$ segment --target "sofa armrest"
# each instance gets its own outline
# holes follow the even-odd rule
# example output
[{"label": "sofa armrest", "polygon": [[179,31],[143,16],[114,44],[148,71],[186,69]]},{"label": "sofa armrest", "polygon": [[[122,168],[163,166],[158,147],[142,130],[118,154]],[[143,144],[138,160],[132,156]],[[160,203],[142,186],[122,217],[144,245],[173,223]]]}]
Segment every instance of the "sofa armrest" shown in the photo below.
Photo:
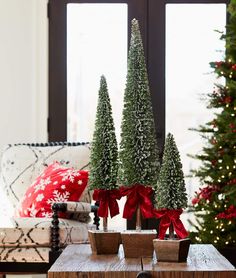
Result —
[{"label": "sofa armrest", "polygon": [[69,202],[54,203],[52,207],[53,213],[64,212],[71,212],[84,213],[88,213],[93,212],[93,213],[97,212],[99,205],[97,202],[93,205],[83,202],[77,202],[67,201]]},{"label": "sofa armrest", "polygon": [[54,203],[52,206],[53,216],[52,216],[51,237],[51,248],[52,252],[60,252],[59,228],[59,224],[58,215],[59,212],[65,212],[69,211],[71,212],[88,213],[93,212],[94,214],[94,224],[96,225],[96,229],[99,229],[99,218],[97,214],[97,210],[98,210],[99,205],[96,201],[95,205],[92,205],[88,203],[80,202],[63,202],[61,203]]}]

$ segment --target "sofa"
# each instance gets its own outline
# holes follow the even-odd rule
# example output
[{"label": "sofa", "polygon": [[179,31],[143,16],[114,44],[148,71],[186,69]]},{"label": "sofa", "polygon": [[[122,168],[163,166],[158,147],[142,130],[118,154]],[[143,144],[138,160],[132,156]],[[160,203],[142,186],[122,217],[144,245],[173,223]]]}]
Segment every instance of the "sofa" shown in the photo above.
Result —
[{"label": "sofa", "polygon": [[[73,200],[69,200],[67,192],[69,187],[65,187],[65,181],[60,184],[61,190],[67,190],[64,195],[56,189],[53,191],[49,188],[47,183],[42,183],[42,178],[47,172],[49,168],[58,171],[57,168],[61,171],[67,171],[67,177],[70,169],[76,169],[77,173],[75,177],[87,172],[89,164],[90,149],[88,143],[62,143],[28,144],[11,144],[6,146],[2,151],[0,165],[0,201],[1,205],[0,214],[0,274],[11,273],[46,273],[51,265],[59,255],[65,246],[69,244],[79,243],[83,244],[88,242],[88,230],[98,228],[98,218],[96,214],[97,206],[91,204],[91,193],[85,184],[81,190],[79,181],[75,184],[80,189],[73,188],[75,196]],[[37,195],[36,200],[41,201],[46,198],[44,192],[53,193],[57,197],[49,198],[43,203],[38,211],[35,208],[33,201],[35,201],[30,188],[42,193]],[[50,213],[44,211],[43,204],[51,209]],[[59,187],[57,180],[51,186]],[[54,176],[54,172],[49,172],[53,181]],[[76,199],[79,191],[80,193],[79,201]],[[95,212],[94,219],[90,212]],[[68,177],[74,181],[74,177]],[[55,162],[57,167],[53,167]],[[34,187],[36,182],[38,187]]]}]

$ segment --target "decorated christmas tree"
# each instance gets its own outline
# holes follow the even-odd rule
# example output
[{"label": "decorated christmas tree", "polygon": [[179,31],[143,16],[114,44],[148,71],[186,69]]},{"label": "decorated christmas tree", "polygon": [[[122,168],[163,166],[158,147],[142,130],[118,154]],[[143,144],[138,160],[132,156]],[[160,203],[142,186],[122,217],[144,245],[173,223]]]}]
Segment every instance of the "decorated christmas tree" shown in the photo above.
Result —
[{"label": "decorated christmas tree", "polygon": [[155,209],[154,213],[157,218],[161,217],[159,228],[159,238],[164,240],[165,233],[169,225],[169,237],[173,239],[174,237],[174,229],[177,235],[181,238],[185,238],[188,234],[179,218],[180,214],[182,213],[182,209],[187,207],[187,197],[184,178],[181,161],[178,149],[175,142],[173,135],[169,133],[166,138],[164,150],[163,159],[159,176],[158,181],[156,186],[155,203]]},{"label": "decorated christmas tree", "polygon": [[119,213],[119,208],[116,199],[120,199],[120,196],[117,183],[118,159],[118,152],[113,119],[112,116],[112,111],[105,76],[101,77],[97,108],[95,126],[91,148],[90,166],[89,187],[94,190],[93,199],[99,202],[98,216],[103,217],[104,230],[107,230],[107,224],[108,210],[110,210],[111,218]]},{"label": "decorated christmas tree", "polygon": [[[157,144],[153,112],[150,92],[142,42],[138,21],[134,18],[132,21],[131,38],[128,59],[128,69],[125,93],[124,98],[124,103],[123,116],[121,128],[120,158],[119,177],[119,183],[122,185],[121,190],[121,194],[128,197],[124,209],[123,218],[130,219],[136,210],[139,215],[141,211],[144,218],[152,217],[152,201],[151,203],[152,188],[156,183],[159,171],[159,154]],[[137,218],[137,229],[141,229],[139,216]]]},{"label": "decorated christmas tree", "polygon": [[196,193],[192,201],[197,223],[195,226],[195,232],[191,233],[192,240],[198,243],[210,243],[219,248],[236,245],[236,0],[232,0],[229,6],[229,12],[230,16],[228,25],[226,27],[226,34],[221,37],[226,40],[226,54],[224,60],[210,63],[220,82],[224,79],[222,84],[216,84],[212,93],[208,94],[209,103],[207,108],[217,111],[212,118],[212,120],[204,125],[200,126],[198,130],[202,135],[206,142],[201,154],[196,155],[196,158],[200,160],[202,164],[200,168],[193,172],[200,180],[202,184],[201,188]]}]

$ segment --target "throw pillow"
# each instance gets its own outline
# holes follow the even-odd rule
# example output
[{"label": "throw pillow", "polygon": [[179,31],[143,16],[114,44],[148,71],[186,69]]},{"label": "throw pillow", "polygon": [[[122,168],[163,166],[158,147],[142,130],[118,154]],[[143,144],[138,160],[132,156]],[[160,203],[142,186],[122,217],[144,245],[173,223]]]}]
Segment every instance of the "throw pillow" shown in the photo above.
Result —
[{"label": "throw pillow", "polygon": [[[57,162],[55,162],[47,167],[43,172],[27,190],[21,202],[20,207],[18,211],[20,217],[52,217],[52,211],[51,207],[53,203],[58,202],[75,201],[79,201],[79,199],[87,185],[88,179],[88,171],[82,170],[76,170],[73,168],[68,168],[61,165]],[[67,218],[66,214],[61,214],[60,217]]]}]

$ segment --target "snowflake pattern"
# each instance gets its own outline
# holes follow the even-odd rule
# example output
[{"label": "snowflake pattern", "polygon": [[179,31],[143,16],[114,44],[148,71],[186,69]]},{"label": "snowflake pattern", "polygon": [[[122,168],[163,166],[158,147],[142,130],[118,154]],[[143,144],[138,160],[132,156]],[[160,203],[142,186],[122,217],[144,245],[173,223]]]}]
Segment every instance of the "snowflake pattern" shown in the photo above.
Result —
[{"label": "snowflake pattern", "polygon": [[59,190],[54,190],[53,193],[53,198],[51,198],[47,200],[47,204],[52,204],[58,202],[64,202],[68,201],[69,197],[70,197],[70,193],[68,191],[62,192],[64,193],[57,191]]},{"label": "snowflake pattern", "polygon": [[70,169],[60,175],[61,177],[62,175],[62,181],[70,180],[68,181],[73,182],[74,182],[75,178],[76,177],[80,176],[80,173],[79,172],[74,170],[75,169]]},{"label": "snowflake pattern", "polygon": [[35,193],[40,190],[44,190],[47,185],[51,183],[50,177],[49,177],[45,179],[41,179],[38,184],[35,185],[34,190]]},{"label": "snowflake pattern", "polygon": [[42,193],[40,194],[38,194],[35,200],[37,201],[35,202],[39,202],[43,200],[44,198],[44,194]]},{"label": "snowflake pattern", "polygon": [[52,212],[42,212],[42,216],[47,218],[51,218],[53,214]]},{"label": "snowflake pattern", "polygon": [[27,209],[29,211],[30,217],[35,217],[37,213],[37,209],[35,208],[35,204],[33,203],[31,207]]},{"label": "snowflake pattern", "polygon": [[78,185],[82,185],[83,183],[83,181],[82,180],[78,180]]}]

